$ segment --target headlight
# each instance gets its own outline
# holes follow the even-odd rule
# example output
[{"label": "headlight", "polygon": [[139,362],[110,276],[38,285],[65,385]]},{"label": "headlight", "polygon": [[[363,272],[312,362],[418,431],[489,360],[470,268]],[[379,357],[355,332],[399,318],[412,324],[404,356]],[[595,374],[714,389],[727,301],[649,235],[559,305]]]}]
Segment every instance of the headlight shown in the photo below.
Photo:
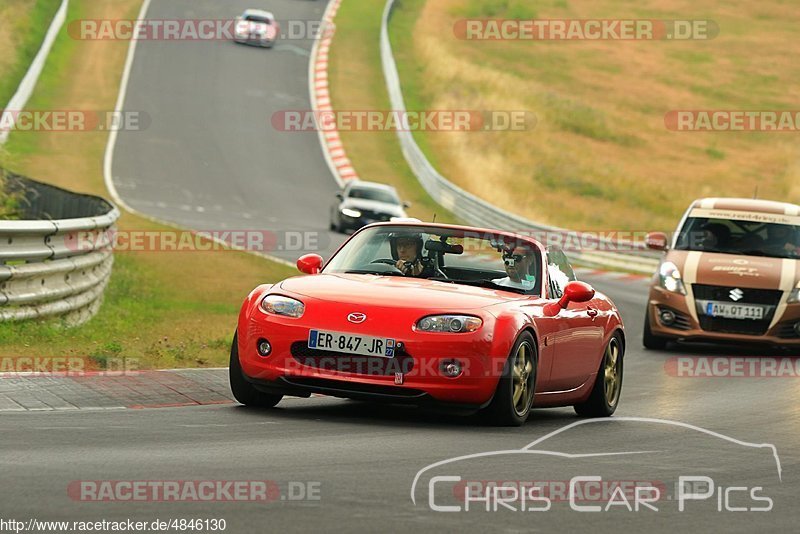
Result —
[{"label": "headlight", "polygon": [[789,296],[787,300],[787,303],[800,303],[800,286],[798,286],[790,292]]},{"label": "headlight", "polygon": [[291,298],[279,295],[266,295],[261,302],[261,309],[266,313],[297,318],[301,317],[304,312],[304,305],[301,301]]},{"label": "headlight", "polygon": [[341,210],[342,214],[348,217],[354,218],[358,218],[361,216],[361,212],[357,210],[346,208],[345,208]]},{"label": "headlight", "polygon": [[425,332],[434,332],[457,333],[472,332],[478,329],[482,324],[482,320],[478,317],[458,315],[439,315],[435,316],[428,316],[421,319],[415,325],[417,330]]},{"label": "headlight", "polygon": [[682,294],[686,294],[685,288],[681,276],[680,272],[675,264],[667,261],[662,263],[659,268],[660,286],[671,292]]}]

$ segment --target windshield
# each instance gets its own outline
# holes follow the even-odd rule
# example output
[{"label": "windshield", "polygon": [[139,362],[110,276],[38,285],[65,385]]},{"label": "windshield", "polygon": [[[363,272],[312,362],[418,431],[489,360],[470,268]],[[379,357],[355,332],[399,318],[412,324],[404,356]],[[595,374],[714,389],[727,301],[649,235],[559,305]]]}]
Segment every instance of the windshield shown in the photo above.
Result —
[{"label": "windshield", "polygon": [[753,221],[710,218],[688,218],[678,236],[675,249],[680,250],[703,251],[720,253],[795,259],[800,258],[800,227],[794,225]]},{"label": "windshield", "polygon": [[370,200],[394,204],[399,204],[399,200],[395,194],[387,190],[374,188],[354,187],[349,190],[348,197],[352,198]]},{"label": "windshield", "polygon": [[251,15],[246,15],[244,16],[244,20],[254,22],[264,23],[267,24],[271,24],[271,19],[261,15],[255,15],[249,14]]},{"label": "windshield", "polygon": [[323,269],[324,273],[343,273],[421,278],[425,278],[443,282],[499,289],[524,294],[541,294],[541,268],[540,253],[536,246],[520,238],[512,238],[489,233],[482,233],[422,226],[378,226],[361,231],[348,241]]}]

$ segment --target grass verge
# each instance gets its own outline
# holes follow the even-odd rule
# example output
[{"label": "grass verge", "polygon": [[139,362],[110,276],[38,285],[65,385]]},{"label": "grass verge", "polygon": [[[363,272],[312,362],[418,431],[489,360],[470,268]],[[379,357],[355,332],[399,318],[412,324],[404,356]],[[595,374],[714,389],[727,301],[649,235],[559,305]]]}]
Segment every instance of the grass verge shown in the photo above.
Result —
[{"label": "grass verge", "polygon": [[[203,252],[116,252],[113,274],[99,315],[83,326],[66,330],[57,322],[0,323],[0,357],[77,357],[90,358],[101,364],[109,358],[136,358],[139,368],[213,366],[225,365],[239,307],[247,294],[257,284],[277,280],[295,273],[294,269],[244,253],[231,251]],[[63,31],[55,45],[29,106],[33,109],[69,109],[112,110],[115,104],[128,43],[116,41],[75,41]],[[102,132],[14,132],[7,143],[9,170],[76,191],[106,196],[102,166],[107,134]],[[134,19],[138,14],[141,0],[71,0],[68,19]],[[171,229],[125,213],[118,223],[119,230],[167,231]]]},{"label": "grass verge", "polygon": [[52,20],[61,3],[61,0],[4,0],[0,5],[0,109],[5,106],[14,94],[40,47]]}]

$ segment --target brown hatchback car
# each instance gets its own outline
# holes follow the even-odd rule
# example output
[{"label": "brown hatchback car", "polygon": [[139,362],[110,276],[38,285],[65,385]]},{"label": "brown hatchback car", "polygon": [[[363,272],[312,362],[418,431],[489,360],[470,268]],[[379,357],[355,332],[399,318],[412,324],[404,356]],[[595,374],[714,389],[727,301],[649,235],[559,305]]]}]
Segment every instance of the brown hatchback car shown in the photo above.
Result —
[{"label": "brown hatchback car", "polygon": [[643,345],[650,349],[662,349],[669,340],[772,344],[792,348],[794,352],[800,352],[800,205],[761,200],[728,198],[707,198],[694,201],[685,214],[673,238],[661,233],[650,233],[647,238],[649,248],[667,251],[651,284],[644,326]]}]

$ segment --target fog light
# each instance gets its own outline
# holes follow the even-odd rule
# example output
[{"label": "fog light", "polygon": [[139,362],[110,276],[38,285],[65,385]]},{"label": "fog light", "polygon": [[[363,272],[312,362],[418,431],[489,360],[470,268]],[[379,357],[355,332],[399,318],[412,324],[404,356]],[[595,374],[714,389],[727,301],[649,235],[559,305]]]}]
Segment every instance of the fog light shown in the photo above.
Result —
[{"label": "fog light", "polygon": [[794,330],[797,336],[800,337],[800,322],[796,322],[794,326]]},{"label": "fog light", "polygon": [[257,343],[257,351],[259,355],[263,357],[268,356],[271,352],[271,345],[269,341],[265,339],[259,339]]},{"label": "fog light", "polygon": [[674,312],[670,310],[662,309],[659,314],[660,321],[663,325],[668,326],[672,325],[676,321],[676,316]]},{"label": "fog light", "polygon": [[442,371],[444,375],[450,378],[454,378],[458,376],[462,373],[462,363],[456,360],[452,360],[442,363]]}]

